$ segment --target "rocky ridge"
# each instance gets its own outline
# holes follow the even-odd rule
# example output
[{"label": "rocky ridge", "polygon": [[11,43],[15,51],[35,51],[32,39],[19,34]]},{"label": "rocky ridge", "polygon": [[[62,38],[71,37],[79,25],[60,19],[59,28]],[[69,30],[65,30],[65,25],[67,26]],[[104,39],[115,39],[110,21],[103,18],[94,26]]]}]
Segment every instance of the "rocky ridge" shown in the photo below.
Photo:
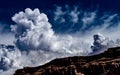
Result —
[{"label": "rocky ridge", "polygon": [[23,69],[19,69],[13,74],[16,75],[120,75],[120,47],[116,47],[114,48],[110,48],[106,51],[103,53],[95,55],[89,56],[79,56],[69,57],[56,59],[44,65],[36,67],[24,67]]}]

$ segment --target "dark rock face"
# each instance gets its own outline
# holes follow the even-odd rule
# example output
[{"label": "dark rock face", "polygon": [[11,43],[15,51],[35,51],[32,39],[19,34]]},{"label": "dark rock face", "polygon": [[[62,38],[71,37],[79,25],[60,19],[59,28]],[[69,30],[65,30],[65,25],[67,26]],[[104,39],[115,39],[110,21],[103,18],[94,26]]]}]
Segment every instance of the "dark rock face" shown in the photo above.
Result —
[{"label": "dark rock face", "polygon": [[120,75],[120,47],[115,47],[117,48],[111,48],[106,51],[103,53],[97,55],[91,56],[79,56],[64,58],[56,59],[42,66],[34,67],[26,67],[22,69],[17,70],[14,75]]}]

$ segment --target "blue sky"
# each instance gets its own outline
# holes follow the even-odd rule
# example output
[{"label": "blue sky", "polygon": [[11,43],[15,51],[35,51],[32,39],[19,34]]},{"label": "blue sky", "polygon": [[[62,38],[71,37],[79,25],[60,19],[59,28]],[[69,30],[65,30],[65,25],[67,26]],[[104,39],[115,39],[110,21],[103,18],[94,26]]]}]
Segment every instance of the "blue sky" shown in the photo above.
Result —
[{"label": "blue sky", "polygon": [[[2,40],[2,41],[0,40],[0,42],[7,41],[12,41],[7,43],[13,43],[13,40],[16,38],[16,33],[20,29],[18,25],[18,30],[16,30],[14,34],[13,32],[11,30],[10,26],[15,24],[19,25],[20,24],[16,22],[16,19],[14,22],[13,18],[15,15],[22,11],[26,13],[25,11],[27,11],[24,9],[29,8],[34,12],[34,9],[37,8],[39,9],[41,14],[44,13],[47,17],[51,27],[53,27],[49,29],[53,32],[53,35],[55,32],[55,36],[60,36],[60,38],[58,40],[64,36],[69,35],[73,38],[77,36],[77,38],[84,39],[84,38],[80,36],[91,37],[95,34],[98,33],[106,34],[104,35],[108,37],[111,36],[113,33],[115,36],[111,38],[118,38],[117,34],[119,33],[119,29],[116,29],[120,27],[120,17],[119,11],[120,13],[119,5],[120,1],[118,0],[79,0],[57,0],[36,0],[24,0],[12,0],[8,2],[9,1],[3,0],[5,1],[1,1],[0,10],[0,34],[3,36],[0,36],[0,37]],[[111,35],[107,35],[112,31],[113,31]],[[25,31],[21,31],[22,34],[25,32],[26,34],[26,31]],[[21,30],[26,30],[27,29],[21,28]],[[21,36],[23,36],[18,33],[17,35]],[[17,38],[18,40],[16,41],[19,41],[18,37]],[[8,36],[9,34],[9,38],[7,38]],[[15,37],[14,39],[14,35],[15,34]]]},{"label": "blue sky", "polygon": [[[113,23],[111,23],[105,28],[108,28],[116,26],[119,21],[119,14],[120,10],[119,6],[120,2],[119,0],[9,0],[11,1],[5,0],[1,0],[0,3],[0,34],[4,34],[5,35],[0,37],[2,39],[4,39],[4,37],[8,38],[7,37],[8,36],[4,36],[10,33],[11,35],[10,37],[12,37],[11,39],[14,39],[13,36],[15,34],[12,34],[10,27],[11,24],[15,24],[16,23],[12,21],[12,16],[13,18],[14,14],[19,12],[20,11],[24,11],[24,9],[29,8],[33,9],[38,8],[40,11],[41,12],[46,14],[48,18],[50,23],[51,23],[52,27],[55,32],[55,33],[64,34],[72,33],[73,34],[77,32],[84,34],[85,33],[90,34],[86,32],[88,32],[93,30],[99,26],[101,27],[101,29],[107,24],[103,22],[106,22],[105,19],[108,19],[108,21],[113,14],[113,18],[109,21]],[[116,16],[114,16],[115,15],[116,13]]]},{"label": "blue sky", "polygon": [[[63,23],[67,25],[66,28],[64,25],[62,28],[62,25],[53,20],[54,15],[53,14],[57,7],[57,6],[61,6],[63,11],[67,10],[66,9],[65,7],[67,4],[72,12],[72,9],[74,9],[75,5],[78,9],[78,11],[92,11],[92,12],[97,10],[99,12],[97,12],[100,16],[102,13],[102,15],[106,12],[112,13],[113,14],[118,13],[120,12],[120,8],[119,7],[120,1],[118,0],[9,0],[11,1],[5,0],[1,0],[0,3],[1,3],[0,6],[0,23],[1,23],[5,26],[2,26],[6,29],[2,32],[5,32],[6,30],[10,31],[9,27],[10,25],[10,24],[14,23],[11,19],[12,16],[17,12],[24,10],[24,9],[29,7],[29,8],[33,9],[35,8],[39,8],[41,12],[42,12],[46,13],[49,19],[50,23],[52,23],[54,30],[56,30],[56,32],[68,32],[65,30],[70,28],[68,27],[71,27],[69,23]],[[69,31],[69,32],[73,32],[77,30],[78,27],[81,27],[77,25],[74,27],[72,27],[73,31]],[[65,18],[69,20],[69,19],[65,17]],[[58,25],[56,28],[56,24]],[[87,29],[86,27],[85,31]]]}]

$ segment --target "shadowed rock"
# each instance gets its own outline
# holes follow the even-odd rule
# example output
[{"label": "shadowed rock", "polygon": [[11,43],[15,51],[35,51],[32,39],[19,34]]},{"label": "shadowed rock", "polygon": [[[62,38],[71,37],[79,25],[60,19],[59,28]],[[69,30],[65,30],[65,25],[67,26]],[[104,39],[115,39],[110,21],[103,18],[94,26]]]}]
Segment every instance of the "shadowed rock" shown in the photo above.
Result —
[{"label": "shadowed rock", "polygon": [[56,59],[44,65],[36,67],[26,67],[22,69],[17,70],[14,74],[15,75],[120,75],[120,47],[115,47],[117,48],[110,48],[106,51],[103,53],[97,55],[89,56],[80,56],[68,57],[64,58]]}]

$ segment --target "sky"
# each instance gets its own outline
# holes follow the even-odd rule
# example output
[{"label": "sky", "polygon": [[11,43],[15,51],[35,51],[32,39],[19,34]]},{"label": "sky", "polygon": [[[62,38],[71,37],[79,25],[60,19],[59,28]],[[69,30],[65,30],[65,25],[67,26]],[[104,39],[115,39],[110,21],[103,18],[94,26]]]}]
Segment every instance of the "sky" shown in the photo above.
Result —
[{"label": "sky", "polygon": [[[16,13],[14,12],[18,12],[25,9],[25,8],[29,8],[28,7],[32,9],[37,8],[41,9],[40,10],[48,15],[48,17],[55,17],[52,15],[55,10],[57,6],[61,6],[64,8],[61,10],[67,10],[65,9],[66,5],[71,6],[68,8],[72,9],[76,6],[79,9],[83,11],[94,11],[98,10],[99,15],[102,14],[104,14],[104,12],[109,12],[114,14],[115,13],[119,13],[120,11],[119,5],[120,1],[118,0],[91,0],[93,1],[89,0],[79,0],[81,1],[75,0],[30,0],[32,1],[26,0],[27,1],[21,0],[10,0],[12,1],[5,0],[1,0],[0,3],[1,3],[0,6],[0,22],[3,23],[6,30],[10,30],[9,27],[11,23],[12,25],[13,21],[11,20],[11,16],[12,16]],[[57,28],[56,25],[52,18],[49,18],[50,23],[52,23],[54,29],[57,31],[58,26]],[[60,32],[62,31],[58,29],[58,32]],[[65,32],[65,31],[63,28],[63,32]],[[66,27],[62,27],[64,28]]]},{"label": "sky", "polygon": [[[15,71],[17,69],[22,68],[28,66],[36,66],[44,64],[56,58],[61,58],[71,56],[83,56],[101,53],[109,48],[112,47],[120,46],[120,34],[119,36],[120,30],[120,10],[119,6],[120,2],[119,0],[9,0],[11,1],[5,0],[1,0],[0,3],[0,74],[5,75],[12,75]],[[5,48],[4,46],[3,44],[5,44]]]},{"label": "sky", "polygon": [[[30,0],[32,1],[26,0],[27,1],[21,0],[10,0],[12,1],[5,0],[1,0],[0,3],[1,3],[0,6],[0,33],[6,33],[11,32],[10,27],[11,24],[15,24],[14,23],[11,18],[14,14],[27,8],[35,9],[36,8],[40,9],[40,11],[46,13],[49,19],[49,21],[52,25],[53,30],[54,29],[56,33],[70,33],[79,31],[83,32],[89,29],[91,27],[85,28],[80,25],[81,24],[85,25],[81,22],[82,21],[76,19],[78,21],[80,21],[76,23],[78,24],[73,23],[70,19],[74,18],[72,17],[68,17],[66,16],[72,15],[74,16],[74,11],[73,14],[68,14],[68,13],[77,9],[77,14],[76,16],[80,19],[84,12],[96,12],[98,17],[100,17],[104,15],[104,14],[108,14],[112,15],[117,13],[118,15],[120,11],[119,5],[120,1],[118,0],[87,0],[56,0]],[[55,16],[59,16],[62,18],[57,18],[56,20]],[[66,21],[67,22],[62,23],[62,21]],[[61,12],[63,14],[61,14],[57,12]],[[92,25],[94,26],[97,24]],[[58,15],[55,14],[58,13]],[[102,23],[100,22],[99,22],[97,23]],[[60,6],[60,11],[59,9]],[[75,23],[75,19],[74,20]],[[0,38],[2,38],[1,36]],[[79,15],[80,14],[82,15]]]}]

